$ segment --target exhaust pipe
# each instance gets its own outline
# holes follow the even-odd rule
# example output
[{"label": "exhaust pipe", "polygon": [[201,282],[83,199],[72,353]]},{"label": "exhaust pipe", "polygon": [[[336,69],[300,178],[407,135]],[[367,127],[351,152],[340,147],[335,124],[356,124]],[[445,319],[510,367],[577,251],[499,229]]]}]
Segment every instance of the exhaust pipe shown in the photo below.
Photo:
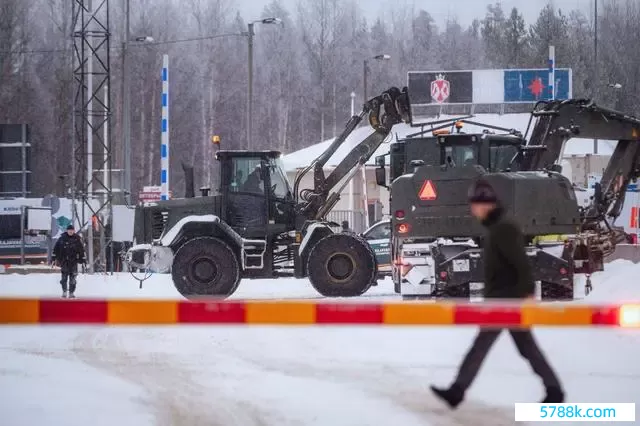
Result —
[{"label": "exhaust pipe", "polygon": [[185,179],[185,198],[195,198],[194,179],[194,170],[193,166],[188,165],[183,162],[182,165],[183,170]]}]

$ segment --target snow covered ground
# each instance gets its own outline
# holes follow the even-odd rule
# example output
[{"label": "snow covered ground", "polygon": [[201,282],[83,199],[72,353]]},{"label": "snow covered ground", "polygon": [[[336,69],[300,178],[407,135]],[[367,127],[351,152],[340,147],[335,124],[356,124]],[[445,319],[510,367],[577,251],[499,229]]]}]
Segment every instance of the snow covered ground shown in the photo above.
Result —
[{"label": "snow covered ground", "polygon": [[[448,384],[474,333],[474,328],[292,327],[71,327],[53,326],[31,327],[0,327],[0,425],[5,426],[107,426],[292,425],[362,426],[367,425],[514,425],[513,402],[535,402],[542,394],[541,385],[518,355],[509,338],[502,335],[462,407],[452,413],[435,401],[428,389],[430,383]],[[536,335],[564,382],[570,402],[634,402],[640,404],[640,332],[631,330],[538,329]],[[179,298],[168,276],[153,276],[140,290],[137,283],[125,274],[113,276],[80,276],[77,294],[81,297],[137,298]],[[639,265],[618,261],[608,264],[606,272],[594,275],[594,291],[578,304],[640,300]],[[313,298],[317,295],[306,281],[281,279],[243,282],[235,298]],[[0,275],[0,296],[58,297],[59,291],[55,275]],[[389,282],[382,282],[365,296],[370,300],[396,299]]]}]

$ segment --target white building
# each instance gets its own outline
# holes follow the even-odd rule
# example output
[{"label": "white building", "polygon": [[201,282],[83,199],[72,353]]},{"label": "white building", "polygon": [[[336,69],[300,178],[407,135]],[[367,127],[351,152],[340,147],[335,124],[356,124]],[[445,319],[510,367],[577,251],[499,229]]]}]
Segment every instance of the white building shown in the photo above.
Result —
[{"label": "white building", "polygon": [[[375,156],[389,153],[389,144],[397,138],[401,139],[412,133],[420,132],[420,127],[412,127],[406,124],[397,124],[386,140],[369,160],[363,173],[357,175],[347,187],[342,191],[341,199],[335,207],[333,216],[329,219],[336,221],[348,220],[353,228],[358,231],[389,213],[389,195],[387,190],[378,186],[375,181]],[[283,156],[284,167],[292,183],[297,173],[312,162],[317,157],[329,147],[333,140],[331,139]],[[477,114],[471,120],[480,123],[511,129],[515,129],[524,132],[529,124],[530,114]],[[372,133],[373,129],[367,125],[363,125],[355,130],[332,157],[326,165],[325,170],[326,176],[348,154],[350,150]],[[573,139],[566,145],[564,153],[565,157],[589,154],[593,152],[593,139]],[[615,146],[616,141],[599,141],[598,155],[611,155]],[[301,183],[301,188],[313,188],[313,174],[311,170]],[[481,132],[485,129],[476,125],[465,124],[464,131],[469,133]],[[366,203],[371,211],[369,223],[364,217]],[[381,206],[381,211],[377,215],[373,214],[374,207],[378,202]],[[441,115],[437,119],[452,119],[459,116]]]}]

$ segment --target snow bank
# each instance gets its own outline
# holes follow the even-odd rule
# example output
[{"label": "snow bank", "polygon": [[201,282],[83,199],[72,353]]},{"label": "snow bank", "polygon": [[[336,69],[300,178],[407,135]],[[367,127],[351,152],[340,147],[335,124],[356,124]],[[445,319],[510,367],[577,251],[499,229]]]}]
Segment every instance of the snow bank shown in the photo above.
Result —
[{"label": "snow bank", "polygon": [[[524,133],[529,122],[530,114],[526,113],[518,114],[478,114],[469,120],[508,129],[514,129]],[[306,166],[328,148],[334,139],[333,138],[283,156],[284,167],[286,171],[293,171]],[[351,149],[373,132],[372,128],[368,125],[363,125],[355,130],[333,156],[327,164],[328,167],[336,166],[348,153]],[[420,127],[412,127],[406,124],[399,124],[393,127],[392,133],[369,160],[366,164],[375,165],[375,156],[389,153],[389,143],[396,138],[403,138],[410,134],[420,132]],[[593,139],[575,139],[569,141],[565,149],[564,156],[593,153]],[[599,140],[598,155],[611,155],[615,146],[615,141]],[[482,132],[485,128],[465,123],[464,131],[469,133]],[[437,120],[458,118],[462,115],[442,115]]]},{"label": "snow bank", "polygon": [[637,279],[640,275],[640,265],[626,260],[619,259],[605,264],[605,271],[596,273],[592,277],[592,281],[593,291],[581,302],[586,303],[618,303],[635,302],[640,303],[640,280]]},{"label": "snow bank", "polygon": [[[93,275],[83,274],[78,275],[78,286],[75,295],[81,298],[110,299],[183,299],[175,288],[170,274],[154,274],[144,282],[141,290],[138,281],[128,273],[115,273],[111,275],[97,274]],[[282,279],[242,280],[238,289],[231,299],[323,299],[311,285],[307,279],[280,278]],[[0,297],[16,297],[55,298],[60,297],[61,291],[58,274],[7,274],[0,277]],[[388,299],[399,299],[393,290],[393,284],[389,279],[379,281],[379,285],[373,287],[363,296],[365,300],[378,301]],[[142,278],[145,273],[136,273],[135,276]]]}]

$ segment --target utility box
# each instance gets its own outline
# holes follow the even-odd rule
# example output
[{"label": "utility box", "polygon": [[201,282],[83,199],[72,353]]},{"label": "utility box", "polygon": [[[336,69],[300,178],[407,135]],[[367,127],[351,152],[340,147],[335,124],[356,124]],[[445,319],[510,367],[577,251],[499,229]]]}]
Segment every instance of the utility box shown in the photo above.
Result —
[{"label": "utility box", "polygon": [[611,156],[607,155],[587,154],[585,155],[574,155],[563,158],[570,164],[571,171],[571,175],[570,179],[573,184],[580,187],[587,188],[589,187],[589,176],[602,176],[604,171],[608,164]]}]

